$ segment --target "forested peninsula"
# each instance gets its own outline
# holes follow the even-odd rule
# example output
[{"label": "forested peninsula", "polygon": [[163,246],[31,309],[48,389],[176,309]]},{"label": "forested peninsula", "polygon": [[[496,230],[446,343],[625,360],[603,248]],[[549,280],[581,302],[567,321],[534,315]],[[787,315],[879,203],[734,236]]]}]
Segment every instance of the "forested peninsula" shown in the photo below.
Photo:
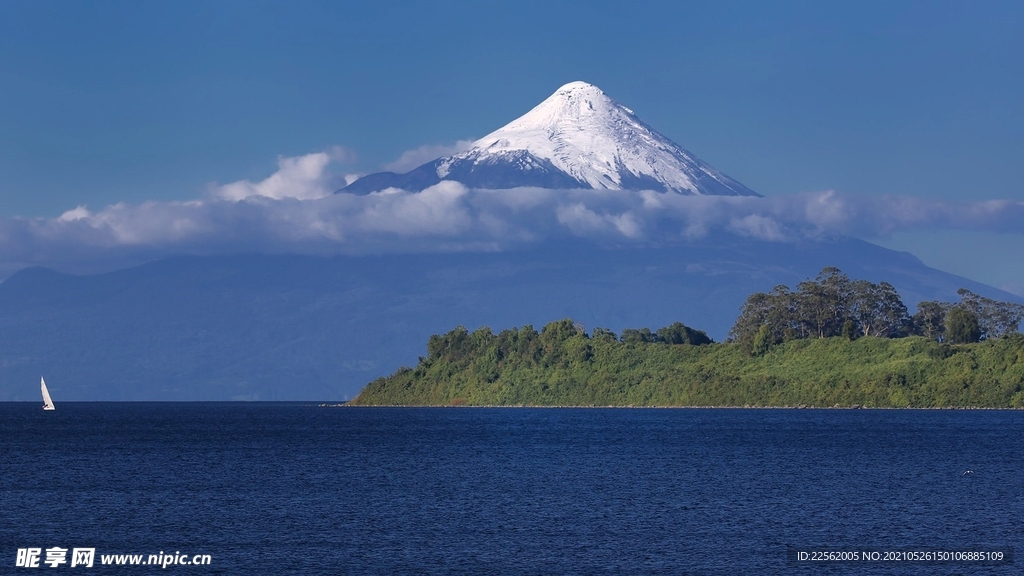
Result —
[{"label": "forested peninsula", "polygon": [[784,286],[748,297],[726,343],[715,343],[703,332],[677,322],[659,330],[627,329],[618,335],[604,328],[587,329],[569,318],[552,322],[537,331],[531,325],[494,333],[486,326],[470,332],[464,326],[429,338],[426,356],[413,368],[403,367],[392,375],[370,382],[350,405],[637,406],[1024,408],[1024,336],[1018,330],[1024,306],[991,300],[962,289],[960,303],[921,302],[912,316],[891,285],[850,279],[835,268],[827,268],[815,279],[800,283],[794,292]]}]

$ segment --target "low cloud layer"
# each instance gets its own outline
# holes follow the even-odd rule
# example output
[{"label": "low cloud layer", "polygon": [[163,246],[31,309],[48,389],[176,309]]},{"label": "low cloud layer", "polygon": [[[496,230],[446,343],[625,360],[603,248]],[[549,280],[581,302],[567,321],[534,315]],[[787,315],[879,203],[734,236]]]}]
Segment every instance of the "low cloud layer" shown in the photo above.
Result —
[{"label": "low cloud layer", "polygon": [[28,265],[45,265],[73,271],[85,271],[172,254],[283,253],[323,254],[478,250],[500,250],[547,240],[582,238],[619,244],[694,240],[718,232],[775,242],[846,235],[875,238],[904,230],[979,230],[1020,234],[1024,229],[1024,201],[941,202],[917,198],[843,195],[832,191],[762,198],[690,196],[643,191],[511,189],[507,190],[471,190],[456,182],[444,182],[418,193],[390,189],[367,195],[334,194],[340,177],[329,172],[329,166],[342,152],[338,150],[279,160],[279,171],[261,182],[240,181],[212,188],[207,198],[175,202],[120,203],[93,211],[81,205],[56,218],[0,218],[0,278]]}]

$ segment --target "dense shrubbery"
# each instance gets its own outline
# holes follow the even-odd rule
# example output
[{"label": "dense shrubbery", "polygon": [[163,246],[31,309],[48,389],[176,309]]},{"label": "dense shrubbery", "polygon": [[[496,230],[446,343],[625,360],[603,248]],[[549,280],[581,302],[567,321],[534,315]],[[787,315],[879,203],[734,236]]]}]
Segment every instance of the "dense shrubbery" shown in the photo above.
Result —
[{"label": "dense shrubbery", "polygon": [[549,405],[808,406],[859,405],[882,407],[934,407],[957,406],[1024,407],[1024,335],[1017,334],[973,344],[953,345],[921,337],[895,339],[864,337],[852,341],[841,337],[795,340],[773,346],[761,356],[750,356],[736,343],[696,345],[622,341],[601,335],[588,337],[567,319],[547,325],[540,333],[528,326],[495,334],[485,328],[470,332],[463,328],[431,338],[430,353],[414,368],[406,368],[370,383],[353,403],[367,405]]},{"label": "dense shrubbery", "polygon": [[653,332],[648,328],[624,330],[621,336],[600,327],[588,335],[583,326],[568,319],[552,322],[538,332],[531,326],[494,333],[486,327],[471,332],[463,327],[429,338],[426,354],[415,368],[406,368],[369,384],[353,403],[368,405],[550,405],[807,406],[859,405],[881,407],[1024,407],[1024,335],[1015,331],[1024,313],[1022,306],[989,300],[963,290],[961,304],[922,303],[912,318],[890,285],[849,280],[836,269],[826,269],[816,280],[799,284],[797,293],[780,286],[768,294],[751,295],[731,335],[736,341],[714,345],[704,332],[676,323]]}]

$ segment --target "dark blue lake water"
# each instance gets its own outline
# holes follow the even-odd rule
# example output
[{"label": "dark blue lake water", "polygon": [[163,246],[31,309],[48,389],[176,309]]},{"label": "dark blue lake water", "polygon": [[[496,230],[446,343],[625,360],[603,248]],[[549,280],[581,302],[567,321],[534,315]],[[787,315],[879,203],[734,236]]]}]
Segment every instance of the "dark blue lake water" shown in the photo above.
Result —
[{"label": "dark blue lake water", "polygon": [[[172,566],[151,571],[185,574],[438,574],[854,574],[1015,574],[1022,566],[912,565],[788,565],[786,546],[913,548],[1024,547],[1024,411],[954,411],[651,409],[499,409],[323,408],[308,404],[230,403],[64,403],[48,414],[32,403],[0,405],[0,573],[134,574],[147,571],[136,566],[100,566],[101,554],[210,554],[209,566]],[[96,547],[95,567],[15,568],[17,548],[52,548]]]}]

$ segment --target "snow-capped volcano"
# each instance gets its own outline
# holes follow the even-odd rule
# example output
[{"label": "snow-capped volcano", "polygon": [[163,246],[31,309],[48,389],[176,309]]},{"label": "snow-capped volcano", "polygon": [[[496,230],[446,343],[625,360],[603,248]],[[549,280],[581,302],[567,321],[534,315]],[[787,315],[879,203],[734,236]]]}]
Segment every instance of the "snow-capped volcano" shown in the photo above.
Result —
[{"label": "snow-capped volcano", "polygon": [[684,194],[717,195],[758,195],[747,187],[716,170],[645,124],[629,109],[607,96],[597,87],[584,82],[573,82],[563,86],[529,112],[477,141],[466,151],[429,162],[406,174],[376,173],[357,180],[341,191],[353,193],[366,193],[391,187],[409,190],[421,190],[442,180],[454,180],[475,188],[510,188],[526,186],[565,189],[612,189],[669,191]]}]

